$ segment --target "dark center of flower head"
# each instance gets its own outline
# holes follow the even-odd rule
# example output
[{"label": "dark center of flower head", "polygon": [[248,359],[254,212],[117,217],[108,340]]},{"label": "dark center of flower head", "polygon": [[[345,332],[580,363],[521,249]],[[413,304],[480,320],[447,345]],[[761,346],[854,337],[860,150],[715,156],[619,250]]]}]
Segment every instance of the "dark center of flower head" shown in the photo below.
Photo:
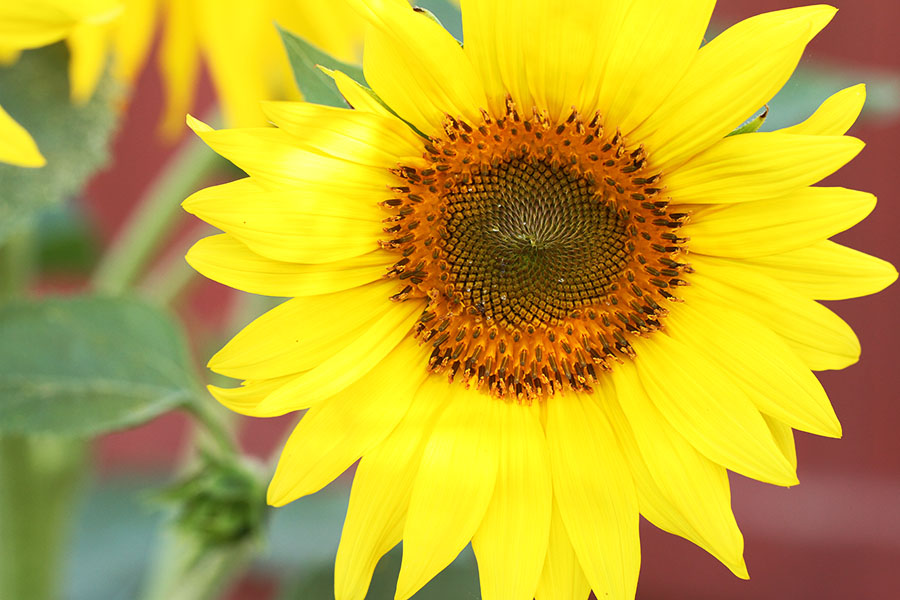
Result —
[{"label": "dark center of flower head", "polygon": [[585,123],[574,111],[564,123],[554,126],[541,114],[524,120],[510,103],[504,118],[485,117],[476,126],[448,117],[444,136],[425,144],[427,167],[401,167],[395,171],[406,183],[393,189],[399,195],[383,204],[392,213],[385,231],[392,236],[381,245],[401,255],[389,274],[399,280],[401,289],[392,299],[428,298],[415,333],[429,354],[426,368],[486,389],[498,396],[528,401],[548,397],[562,387],[589,390],[606,369],[635,353],[629,339],[659,329],[666,314],[664,302],[676,299],[672,289],[685,283],[680,275],[689,267],[679,260],[685,240],[675,233],[685,215],[668,213],[659,186],[660,174],[647,174],[643,149],[627,150],[621,135],[604,132],[598,114]]}]

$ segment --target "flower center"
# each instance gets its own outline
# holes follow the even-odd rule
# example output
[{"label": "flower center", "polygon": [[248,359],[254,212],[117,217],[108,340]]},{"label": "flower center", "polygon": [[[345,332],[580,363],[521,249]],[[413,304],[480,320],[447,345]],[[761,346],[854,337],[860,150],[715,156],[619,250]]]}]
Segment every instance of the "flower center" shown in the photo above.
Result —
[{"label": "flower center", "polygon": [[494,395],[528,401],[545,398],[563,387],[587,390],[617,362],[635,355],[629,339],[658,330],[666,313],[663,302],[676,299],[672,289],[685,283],[681,276],[689,267],[679,260],[685,240],[675,233],[685,215],[668,213],[659,186],[660,174],[647,175],[643,150],[627,151],[621,134],[605,135],[598,114],[586,123],[574,111],[565,122],[555,127],[542,115],[523,120],[510,103],[505,117],[496,120],[485,114],[482,122],[474,126],[448,117],[444,136],[425,145],[426,168],[403,166],[394,171],[407,183],[393,189],[399,196],[383,204],[392,213],[385,231],[393,236],[381,246],[402,255],[388,274],[401,282],[401,289],[392,299],[427,298],[427,303],[415,333],[429,353],[427,369],[490,390]]}]

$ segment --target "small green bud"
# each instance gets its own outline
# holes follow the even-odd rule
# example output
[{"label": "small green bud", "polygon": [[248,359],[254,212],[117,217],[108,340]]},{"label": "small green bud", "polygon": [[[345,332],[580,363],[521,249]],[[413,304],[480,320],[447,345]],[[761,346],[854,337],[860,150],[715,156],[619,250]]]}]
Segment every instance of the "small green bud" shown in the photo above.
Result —
[{"label": "small green bud", "polygon": [[212,548],[235,544],[258,537],[264,524],[266,507],[265,486],[261,468],[257,464],[238,458],[223,458],[204,455],[201,459],[201,465],[195,472],[176,483],[161,494],[160,498],[175,509],[175,525],[181,534],[194,538],[207,548]]}]

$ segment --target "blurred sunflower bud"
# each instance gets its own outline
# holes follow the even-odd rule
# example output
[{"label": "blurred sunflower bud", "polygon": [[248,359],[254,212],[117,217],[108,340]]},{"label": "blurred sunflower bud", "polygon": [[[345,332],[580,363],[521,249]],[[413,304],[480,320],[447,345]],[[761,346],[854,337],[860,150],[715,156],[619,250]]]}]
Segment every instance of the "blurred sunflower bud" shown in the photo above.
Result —
[{"label": "blurred sunflower bud", "polygon": [[203,454],[198,469],[173,485],[157,497],[175,510],[174,524],[179,533],[196,539],[205,550],[247,541],[256,542],[264,523],[266,484],[260,466],[245,459],[216,457],[209,454]]},{"label": "blurred sunflower bud", "polygon": [[260,548],[265,520],[265,485],[262,467],[257,463],[233,456],[219,457],[203,452],[194,471],[153,498],[172,509],[172,517],[158,541],[153,562],[140,595],[141,600],[208,600],[218,597]]}]

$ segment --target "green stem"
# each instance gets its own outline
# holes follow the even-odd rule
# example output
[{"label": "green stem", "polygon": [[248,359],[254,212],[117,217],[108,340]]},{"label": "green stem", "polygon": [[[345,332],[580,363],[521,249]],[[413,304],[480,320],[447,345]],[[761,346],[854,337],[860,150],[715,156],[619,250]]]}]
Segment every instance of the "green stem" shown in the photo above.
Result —
[{"label": "green stem", "polygon": [[203,427],[206,434],[213,442],[218,450],[225,456],[235,456],[239,451],[233,433],[227,421],[229,417],[213,405],[208,395],[198,395],[195,400],[187,404],[185,408]]},{"label": "green stem", "polygon": [[93,286],[97,291],[114,295],[123,294],[136,279],[164,237],[171,232],[172,225],[180,214],[180,203],[201,184],[203,179],[221,163],[218,156],[197,138],[191,138],[170,159],[163,173],[152,186],[120,233],[105,253],[92,279]]},{"label": "green stem", "polygon": [[[50,600],[60,597],[60,575],[75,501],[87,468],[87,445],[84,441],[38,436],[3,434],[0,438],[0,598],[39,600]],[[35,264],[32,230],[22,229],[9,238],[0,253],[0,303],[23,296],[30,283]]]},{"label": "green stem", "polygon": [[32,233],[29,228],[24,228],[8,236],[5,246],[0,250],[0,299],[10,299],[20,296],[28,287],[34,267],[35,260]]},{"label": "green stem", "polygon": [[141,600],[211,600],[218,597],[241,574],[256,551],[252,542],[247,542],[223,549],[206,549],[197,540],[170,528],[164,534],[149,572]]},{"label": "green stem", "polygon": [[87,446],[83,441],[53,438],[0,435],[0,558],[0,598],[39,600],[50,600],[61,597],[60,576],[74,504],[86,469]]}]

